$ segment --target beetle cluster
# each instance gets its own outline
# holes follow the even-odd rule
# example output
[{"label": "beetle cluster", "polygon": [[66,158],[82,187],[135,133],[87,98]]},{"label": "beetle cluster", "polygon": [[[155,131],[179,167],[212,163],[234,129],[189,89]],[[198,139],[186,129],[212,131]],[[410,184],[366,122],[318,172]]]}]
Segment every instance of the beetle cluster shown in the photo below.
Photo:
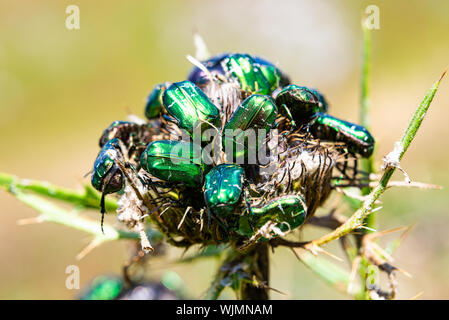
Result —
[{"label": "beetle cluster", "polygon": [[101,150],[93,167],[92,185],[102,193],[102,213],[104,213],[104,195],[112,193],[120,193],[118,217],[130,227],[140,232],[144,249],[152,249],[145,235],[145,222],[148,217],[167,237],[169,242],[178,246],[230,242],[237,245],[247,245],[282,235],[302,225],[329,196],[333,169],[337,168],[343,176],[348,176],[346,165],[348,155],[369,157],[373,151],[374,139],[365,128],[328,115],[328,103],[322,94],[314,89],[291,84],[288,76],[272,63],[251,55],[225,53],[201,62],[192,59],[195,65],[185,81],[158,84],[150,94],[145,109],[146,121],[115,121],[104,132],[100,139]]}]

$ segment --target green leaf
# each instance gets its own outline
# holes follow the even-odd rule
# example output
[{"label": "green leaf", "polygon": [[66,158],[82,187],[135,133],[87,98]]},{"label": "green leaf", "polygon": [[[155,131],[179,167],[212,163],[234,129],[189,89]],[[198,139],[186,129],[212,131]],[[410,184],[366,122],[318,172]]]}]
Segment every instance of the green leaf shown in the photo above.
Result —
[{"label": "green leaf", "polygon": [[[55,199],[86,208],[99,209],[100,207],[100,193],[98,192],[90,186],[86,185],[84,191],[73,190],[60,187],[44,181],[38,181],[25,179],[21,179],[9,174],[0,172],[0,186],[10,191],[16,190],[29,191]],[[117,208],[117,201],[114,199],[105,199],[106,211],[115,211]]]}]

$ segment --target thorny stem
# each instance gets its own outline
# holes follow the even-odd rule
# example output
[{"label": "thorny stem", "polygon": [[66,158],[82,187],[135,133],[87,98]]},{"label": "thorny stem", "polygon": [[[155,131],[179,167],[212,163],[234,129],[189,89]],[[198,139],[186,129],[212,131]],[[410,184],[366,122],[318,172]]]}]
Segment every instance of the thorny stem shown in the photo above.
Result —
[{"label": "thorny stem", "polygon": [[[362,69],[361,84],[360,119],[360,124],[370,131],[370,80],[371,58],[371,34],[369,29],[362,23],[363,39],[363,54]],[[355,235],[358,254],[360,254],[363,238],[372,231],[370,229],[375,228],[375,215],[368,215],[363,222],[367,229],[362,229],[360,235]],[[370,174],[374,172],[373,154],[367,159],[362,159],[361,164],[361,170]],[[366,282],[367,268],[361,268],[362,285],[363,291],[367,292]],[[362,196],[368,196],[373,189],[368,186],[361,188]],[[370,264],[366,261],[362,261],[361,266],[367,266]]]},{"label": "thorny stem", "polygon": [[241,290],[241,300],[268,300],[269,298],[268,292],[269,278],[269,262],[268,245],[265,243],[259,243],[249,254],[251,259],[250,266],[250,274],[251,278],[255,278],[259,280],[257,281],[264,284],[264,286],[258,285],[251,283],[243,282]]},{"label": "thorny stem", "polygon": [[237,264],[236,262],[238,255],[236,251],[230,250],[227,253],[216,274],[204,297],[207,300],[217,300],[222,292],[226,285],[225,280],[229,275],[230,271],[232,271],[232,267]]},{"label": "thorny stem", "polygon": [[[360,124],[368,130],[370,130],[370,85],[371,55],[371,37],[370,30],[363,25],[363,59],[362,66],[361,89],[360,119]],[[370,174],[374,172],[373,156],[371,156],[367,159],[363,159],[361,162],[361,169],[365,172]],[[375,215],[371,215],[366,218],[365,223],[367,227],[374,228],[375,221],[374,220]],[[373,190],[369,187],[364,187],[362,190],[362,195],[367,195]],[[370,232],[366,228],[362,233]]]},{"label": "thorny stem", "polygon": [[216,300],[227,285],[235,291],[238,299],[245,300],[267,300],[269,287],[268,285],[269,279],[269,266],[268,243],[259,243],[249,250],[244,252],[240,252],[235,250],[230,250],[220,267],[212,283],[205,294],[205,299],[211,299]]},{"label": "thorny stem", "polygon": [[393,151],[386,157],[385,161],[384,172],[378,184],[369,195],[367,199],[363,202],[363,206],[358,210],[342,225],[329,234],[310,242],[305,246],[313,252],[316,252],[318,247],[343,236],[363,226],[363,222],[372,211],[375,203],[388,187],[388,183],[395,170],[399,166],[399,162],[410,145],[417,132],[434,97],[440,83],[446,72],[440,78],[432,87],[421,102],[414,114],[409,124],[400,141],[397,142]]},{"label": "thorny stem", "polygon": [[[30,191],[56,199],[72,203],[84,208],[92,208],[99,209],[99,196],[97,192],[86,186],[85,193],[63,188],[44,182],[19,179],[11,175],[0,173],[0,186],[13,194],[16,198],[41,213],[37,218],[20,220],[19,223],[24,224],[44,222],[52,222],[67,226],[90,234],[94,236],[92,242],[77,256],[80,258],[93,248],[107,241],[126,239],[136,240],[140,239],[139,234],[135,232],[124,231],[113,227],[107,224],[104,225],[104,233],[102,232],[98,222],[81,216],[75,211],[68,211],[46,200],[40,196],[31,194],[25,191]],[[158,232],[154,230],[147,230],[148,235],[152,237],[154,241],[158,241],[162,239],[162,235]],[[117,208],[117,204],[110,199],[107,203],[107,207],[112,209]]]},{"label": "thorny stem", "polygon": [[[427,189],[441,189],[443,188],[439,185],[430,184],[421,182],[413,181],[409,182],[403,181],[389,181],[388,186],[388,188],[395,187],[416,188],[424,190]],[[351,187],[356,187],[358,188],[363,187],[367,187],[374,188],[379,183],[375,181],[371,181],[373,182],[365,183],[355,183],[339,184],[338,187],[340,188]]]},{"label": "thorny stem", "polygon": [[99,227],[98,221],[94,221],[81,216],[75,212],[69,212],[36,195],[29,194],[19,191],[13,191],[15,197],[32,208],[40,212],[41,221],[53,222],[73,228],[91,234],[103,242],[103,241],[123,239],[139,239],[138,233],[118,230],[109,225],[104,225],[104,235]]},{"label": "thorny stem", "polygon": [[[100,209],[100,194],[91,187],[86,184],[84,191],[80,191],[68,189],[53,185],[53,184],[46,182],[24,179],[20,179],[12,175],[0,172],[0,187],[4,187],[5,189],[9,189],[13,188],[17,190],[26,191],[31,191],[35,193],[59,200],[71,203],[75,205],[87,208]],[[105,204],[107,211],[115,211],[117,208],[116,200],[106,199]]]},{"label": "thorny stem", "polygon": [[224,288],[224,285],[222,284],[223,278],[224,280],[225,274],[219,270],[218,270],[211,284],[207,290],[204,297],[207,300],[217,300]]}]

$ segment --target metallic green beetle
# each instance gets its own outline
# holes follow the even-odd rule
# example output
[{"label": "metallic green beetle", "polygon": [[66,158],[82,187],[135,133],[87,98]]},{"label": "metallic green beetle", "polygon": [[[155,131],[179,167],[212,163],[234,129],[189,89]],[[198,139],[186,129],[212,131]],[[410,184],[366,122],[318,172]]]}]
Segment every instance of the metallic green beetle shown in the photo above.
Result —
[{"label": "metallic green beetle", "polygon": [[202,185],[203,176],[206,170],[206,165],[202,162],[201,151],[200,147],[192,143],[170,140],[155,141],[149,144],[141,156],[140,163],[143,169],[159,179],[172,183],[183,183],[190,187],[198,187]]},{"label": "metallic green beetle", "polygon": [[[262,73],[265,77],[270,86],[270,92],[274,91],[275,89],[279,87],[281,79],[281,75],[279,71],[276,67],[268,65],[259,65],[259,67]],[[257,64],[254,65],[257,66]]]},{"label": "metallic green beetle", "polygon": [[163,94],[170,84],[170,83],[166,82],[165,83],[159,84],[154,87],[152,91],[148,97],[147,102],[145,108],[145,116],[150,120],[159,116],[160,113],[164,111],[163,98]]},{"label": "metallic green beetle", "polygon": [[115,138],[119,139],[124,145],[126,147],[129,158],[133,161],[138,162],[141,153],[145,148],[145,147],[151,140],[151,135],[152,133],[150,124],[138,124],[133,122],[125,121],[113,121],[109,127],[104,130],[102,135],[100,138],[100,147],[102,147],[109,141]]},{"label": "metallic green beetle", "polygon": [[133,281],[128,286],[120,276],[108,275],[102,275],[95,278],[82,292],[79,297],[80,300],[155,300],[180,299],[175,291],[170,290],[160,282],[152,281],[142,283]]},{"label": "metallic green beetle", "polygon": [[[229,122],[224,126],[223,149],[228,153],[226,149],[226,144],[232,144],[234,158],[241,159],[249,154],[253,154],[257,153],[259,146],[259,140],[264,139],[268,131],[273,125],[277,116],[277,108],[271,97],[264,95],[259,95],[255,94],[244,100],[241,105],[237,108]],[[248,143],[248,137],[249,129],[255,130],[250,134],[254,134],[255,142]],[[263,136],[259,136],[262,131]]]},{"label": "metallic green beetle", "polygon": [[364,157],[369,157],[373,153],[375,141],[373,137],[365,127],[345,121],[324,113],[318,113],[317,118],[311,129],[312,134],[318,138],[339,142],[344,142],[347,146],[349,152],[359,154]]},{"label": "metallic green beetle", "polygon": [[125,179],[124,174],[116,162],[117,159],[122,160],[123,156],[119,139],[115,138],[107,142],[100,151],[94,163],[91,180],[91,183],[93,187],[102,193],[100,203],[101,215],[101,228],[103,232],[104,213],[106,213],[105,202],[105,195],[108,194],[117,192],[123,189],[125,185]]},{"label": "metallic green beetle", "polygon": [[132,122],[126,121],[113,121],[103,132],[100,138],[99,143],[100,147],[102,147],[109,141],[115,138],[119,139],[123,142],[127,142],[131,135],[138,133],[140,128],[138,124]]},{"label": "metallic green beetle", "polygon": [[321,92],[317,90],[312,88],[308,88],[308,90],[314,94],[318,99],[320,112],[322,112],[324,113],[328,111],[329,107],[328,103],[324,96]]},{"label": "metallic green beetle", "polygon": [[270,220],[276,221],[276,226],[283,232],[295,229],[304,223],[306,216],[306,211],[304,199],[298,195],[286,195],[271,200],[265,205],[261,207],[251,207],[252,214],[254,215],[256,221],[256,225],[259,229],[261,227]]},{"label": "metallic green beetle", "polygon": [[[235,54],[224,53],[214,56],[207,60],[201,62],[208,71],[208,73],[196,66],[194,66],[187,79],[200,86],[210,81],[210,75],[217,76],[230,76],[237,79],[242,89],[253,92],[255,88],[255,81],[260,80],[261,82],[257,83],[257,87],[266,90],[266,83],[268,81],[270,93],[280,86],[282,87],[288,85],[290,81],[289,77],[272,63],[260,57],[244,54]],[[265,78],[266,82],[261,78],[259,69]],[[234,67],[236,72],[231,72]],[[233,59],[229,60],[230,56]]]},{"label": "metallic green beetle", "polygon": [[252,56],[255,62],[255,65],[259,67],[262,72],[270,85],[270,90],[273,91],[280,86],[283,87],[290,83],[289,77],[285,74],[278,68],[275,65],[268,61],[256,56]]},{"label": "metallic green beetle", "polygon": [[218,109],[210,100],[203,91],[190,81],[183,81],[181,82],[173,83],[170,87],[166,89],[163,95],[163,102],[166,109],[169,114],[174,117],[178,124],[178,126],[193,135],[194,131],[200,127],[202,133],[207,128],[215,127],[218,128],[221,124],[220,114]]},{"label": "metallic green beetle", "polygon": [[122,172],[114,160],[122,158],[120,147],[118,139],[112,139],[103,146],[98,155],[94,163],[93,171],[91,181],[93,187],[104,194],[114,193],[120,191],[124,185],[124,177]]},{"label": "metallic green beetle", "polygon": [[80,300],[112,300],[116,299],[123,293],[125,285],[121,277],[115,276],[97,276],[92,282],[89,286],[80,296]]},{"label": "metallic green beetle", "polygon": [[367,129],[363,127],[337,118],[327,114],[328,106],[327,102],[322,94],[317,90],[295,85],[289,85],[280,91],[275,99],[276,103],[284,114],[287,113],[287,115],[292,121],[292,129],[296,128],[296,123],[311,125],[310,129],[313,135],[318,138],[338,142],[344,142],[348,147],[349,152],[359,154],[364,157],[368,157],[372,154],[374,147],[374,139]]},{"label": "metallic green beetle", "polygon": [[211,169],[205,177],[204,194],[206,204],[211,211],[219,215],[229,214],[233,212],[242,195],[244,180],[244,171],[242,167],[232,164],[222,164]]},{"label": "metallic green beetle", "polygon": [[303,124],[307,124],[313,121],[316,117],[317,113],[325,111],[325,107],[320,101],[316,94],[309,88],[292,84],[282,89],[276,96],[275,101],[280,110],[281,113],[291,118],[296,123]]},{"label": "metallic green beetle", "polygon": [[[257,93],[266,95],[271,93],[274,81],[269,74],[270,81],[266,78],[264,74],[260,68],[260,64],[257,64],[255,60],[251,56],[247,54],[233,54],[224,60],[224,65],[226,70],[235,78],[239,81],[241,89],[253,93]],[[269,70],[264,70],[269,73]]]}]

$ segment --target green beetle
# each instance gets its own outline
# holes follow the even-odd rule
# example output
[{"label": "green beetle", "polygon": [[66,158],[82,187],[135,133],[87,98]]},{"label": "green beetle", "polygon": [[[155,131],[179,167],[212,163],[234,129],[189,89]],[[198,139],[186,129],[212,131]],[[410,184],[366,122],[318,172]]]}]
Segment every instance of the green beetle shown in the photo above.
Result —
[{"label": "green beetle", "polygon": [[284,86],[289,85],[290,81],[289,77],[273,64],[266,60],[256,56],[252,56],[255,62],[255,65],[259,67],[262,72],[270,85],[270,90],[273,91],[280,86]]},{"label": "green beetle", "polygon": [[[268,94],[267,88],[271,92],[278,88],[288,85],[290,81],[289,77],[272,63],[260,57],[246,54],[235,54],[223,53],[201,62],[208,71],[208,73],[196,66],[194,66],[187,79],[200,86],[210,81],[210,75],[221,77],[222,76],[234,78],[239,81],[240,87],[243,90],[253,92],[256,90],[256,81],[257,83],[257,88],[263,90],[258,93],[264,93]],[[260,75],[261,72],[265,80]],[[269,86],[267,87],[267,82]]]},{"label": "green beetle", "polygon": [[[230,155],[225,145],[232,144],[232,154],[235,159],[244,159],[248,154],[253,155],[257,154],[260,140],[265,138],[269,130],[273,125],[278,113],[277,108],[271,97],[264,95],[259,95],[255,94],[245,99],[239,107],[238,107],[229,121],[224,127],[224,135],[222,140],[223,146],[223,150],[225,150],[228,157],[230,160]],[[256,141],[248,143],[249,134],[252,134]]]},{"label": "green beetle", "polygon": [[318,99],[319,105],[319,110],[324,113],[328,111],[329,107],[327,100],[321,92],[317,90],[312,88],[308,88],[308,90],[314,94]]},{"label": "green beetle", "polygon": [[91,181],[92,186],[99,191],[105,194],[113,193],[121,190],[124,185],[124,176],[117,164],[115,163],[115,159],[119,159],[122,158],[119,142],[117,138],[115,138],[107,142],[100,151],[94,163]]},{"label": "green beetle", "polygon": [[273,81],[278,82],[278,81],[272,79],[271,71],[268,69],[264,69],[271,81],[267,80],[259,65],[249,54],[232,54],[224,60],[225,69],[229,72],[232,77],[236,78],[239,82],[242,90],[266,95],[271,93],[271,89],[274,85]]},{"label": "green beetle", "polygon": [[270,220],[276,221],[276,226],[283,232],[295,229],[304,223],[306,216],[305,200],[299,195],[285,195],[271,200],[263,206],[259,207],[251,207],[252,214],[254,215],[254,220],[256,220],[256,227],[259,228],[261,227]]},{"label": "green beetle", "polygon": [[169,81],[164,83],[162,83],[155,86],[152,91],[148,97],[147,102],[145,108],[145,116],[150,120],[159,116],[160,113],[164,111],[163,98],[163,93],[170,85]]},{"label": "green beetle", "polygon": [[244,171],[242,167],[232,164],[222,164],[211,169],[205,177],[204,192],[204,196],[206,204],[211,211],[219,215],[223,215],[232,213],[241,198],[243,192],[244,176]]},{"label": "green beetle", "polygon": [[105,195],[117,192],[123,189],[125,185],[125,178],[124,174],[116,162],[118,160],[123,160],[122,150],[119,139],[115,138],[106,143],[100,151],[94,163],[91,180],[91,183],[94,188],[102,193],[100,203],[101,215],[101,228],[103,232],[104,213],[106,213],[105,202]]},{"label": "green beetle", "polygon": [[201,150],[198,145],[188,142],[169,140],[161,140],[150,143],[142,154],[140,159],[140,163],[143,169],[159,179],[172,183],[183,183],[190,187],[198,187],[202,185],[203,176],[206,170],[206,165],[202,162]]},{"label": "green beetle", "polygon": [[109,141],[115,138],[119,139],[123,144],[127,152],[128,157],[133,164],[139,161],[140,155],[147,145],[151,140],[152,133],[153,131],[150,124],[139,124],[127,121],[113,121],[109,127],[105,129],[100,139],[100,147],[102,147]]},{"label": "green beetle", "polygon": [[373,137],[365,127],[345,121],[324,113],[318,113],[316,121],[311,127],[311,132],[315,137],[336,142],[344,142],[347,146],[349,152],[359,154],[364,157],[369,157],[373,153],[375,141]]},{"label": "green beetle", "polygon": [[322,108],[319,99],[309,88],[292,84],[282,89],[275,98],[276,105],[280,108],[281,113],[289,117],[292,121],[294,127],[296,123],[303,124],[311,123],[315,119],[318,112],[324,111],[324,105]]},{"label": "green beetle", "polygon": [[179,299],[177,292],[173,290],[169,290],[164,284],[155,281],[141,282],[132,281],[131,283],[126,283],[122,277],[113,275],[102,275],[96,277],[82,292],[79,296],[79,300],[160,300],[173,299],[171,300]]},{"label": "green beetle", "polygon": [[124,291],[125,286],[124,282],[121,277],[115,276],[109,276],[103,275],[95,278],[79,297],[80,300],[113,300],[118,298]]},{"label": "green beetle", "polygon": [[286,114],[292,122],[292,131],[296,127],[296,123],[311,125],[310,128],[311,133],[317,138],[338,142],[343,142],[347,145],[349,153],[357,153],[364,157],[368,157],[372,154],[374,147],[374,139],[367,129],[359,125],[342,120],[327,114],[328,104],[323,95],[318,91],[314,89],[298,86],[293,84],[282,89],[275,98],[276,103],[280,108],[282,113]]},{"label": "green beetle", "polygon": [[221,120],[219,110],[210,100],[203,91],[190,81],[184,81],[175,83],[166,89],[163,95],[163,102],[166,109],[169,114],[174,117],[177,122],[179,127],[193,135],[199,127],[202,133],[205,129],[213,127],[217,128],[221,127]]}]

